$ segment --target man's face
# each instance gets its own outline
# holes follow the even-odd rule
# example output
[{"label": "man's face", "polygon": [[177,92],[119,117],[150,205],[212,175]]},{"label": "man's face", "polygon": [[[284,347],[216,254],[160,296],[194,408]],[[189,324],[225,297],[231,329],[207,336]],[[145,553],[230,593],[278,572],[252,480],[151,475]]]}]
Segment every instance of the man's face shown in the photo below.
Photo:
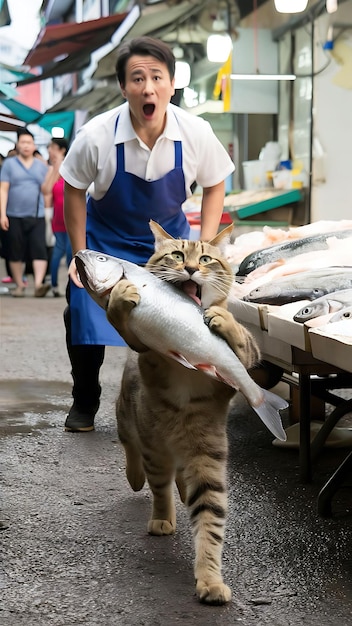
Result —
[{"label": "man's face", "polygon": [[143,129],[150,130],[154,132],[162,132],[164,125],[166,109],[174,92],[174,79],[171,81],[167,65],[151,56],[142,56],[134,55],[127,61],[125,76],[125,84],[121,86],[123,95],[129,103],[131,115],[132,123],[136,131]]},{"label": "man's face", "polygon": [[29,135],[20,135],[17,142],[17,150],[20,155],[24,157],[27,157],[32,156],[36,148],[35,145],[33,138]]}]

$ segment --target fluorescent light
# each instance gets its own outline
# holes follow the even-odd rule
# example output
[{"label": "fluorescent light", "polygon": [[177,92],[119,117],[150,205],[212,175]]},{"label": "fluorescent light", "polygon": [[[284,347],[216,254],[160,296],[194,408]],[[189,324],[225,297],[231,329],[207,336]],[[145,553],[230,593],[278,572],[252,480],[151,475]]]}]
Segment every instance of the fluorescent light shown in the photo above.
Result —
[{"label": "fluorescent light", "polygon": [[262,74],[258,73],[256,74],[231,74],[230,76],[231,80],[263,80],[267,81],[288,80],[295,80],[297,75],[291,74]]},{"label": "fluorescent light", "polygon": [[309,0],[274,0],[276,10],[281,13],[296,13],[303,12],[306,8]]}]

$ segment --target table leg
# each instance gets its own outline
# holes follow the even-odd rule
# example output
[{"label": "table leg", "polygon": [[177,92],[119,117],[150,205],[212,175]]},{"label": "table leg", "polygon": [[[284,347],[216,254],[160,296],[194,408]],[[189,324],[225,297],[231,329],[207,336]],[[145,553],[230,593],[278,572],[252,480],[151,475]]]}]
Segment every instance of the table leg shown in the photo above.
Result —
[{"label": "table leg", "polygon": [[310,406],[311,388],[310,375],[301,373],[299,376],[299,386],[300,426],[300,437],[299,460],[299,475],[300,481],[304,483],[311,482],[312,478],[311,456],[310,435]]}]

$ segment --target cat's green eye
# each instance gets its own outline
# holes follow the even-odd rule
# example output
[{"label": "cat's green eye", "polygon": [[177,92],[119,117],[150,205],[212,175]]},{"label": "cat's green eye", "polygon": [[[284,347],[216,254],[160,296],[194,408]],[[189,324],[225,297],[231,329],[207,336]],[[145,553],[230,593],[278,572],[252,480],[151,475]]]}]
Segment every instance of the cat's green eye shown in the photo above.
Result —
[{"label": "cat's green eye", "polygon": [[212,261],[212,257],[208,255],[202,255],[199,260],[200,263],[203,264],[207,264],[211,262]]},{"label": "cat's green eye", "polygon": [[177,261],[179,262],[183,262],[184,260],[184,256],[182,252],[178,251],[173,251],[171,254],[172,258]]}]

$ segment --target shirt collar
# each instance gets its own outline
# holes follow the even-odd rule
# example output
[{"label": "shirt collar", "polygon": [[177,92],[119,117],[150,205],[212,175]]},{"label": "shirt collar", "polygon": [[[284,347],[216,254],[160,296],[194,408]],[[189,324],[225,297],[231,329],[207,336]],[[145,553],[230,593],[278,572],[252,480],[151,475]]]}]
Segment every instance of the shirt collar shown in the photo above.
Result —
[{"label": "shirt collar", "polygon": [[[115,135],[115,144],[119,144],[138,139],[131,122],[128,103],[127,102],[122,105],[118,114],[119,119]],[[179,126],[171,105],[168,105],[166,113],[166,124],[162,136],[173,141],[177,140],[181,140],[181,136]]]}]

